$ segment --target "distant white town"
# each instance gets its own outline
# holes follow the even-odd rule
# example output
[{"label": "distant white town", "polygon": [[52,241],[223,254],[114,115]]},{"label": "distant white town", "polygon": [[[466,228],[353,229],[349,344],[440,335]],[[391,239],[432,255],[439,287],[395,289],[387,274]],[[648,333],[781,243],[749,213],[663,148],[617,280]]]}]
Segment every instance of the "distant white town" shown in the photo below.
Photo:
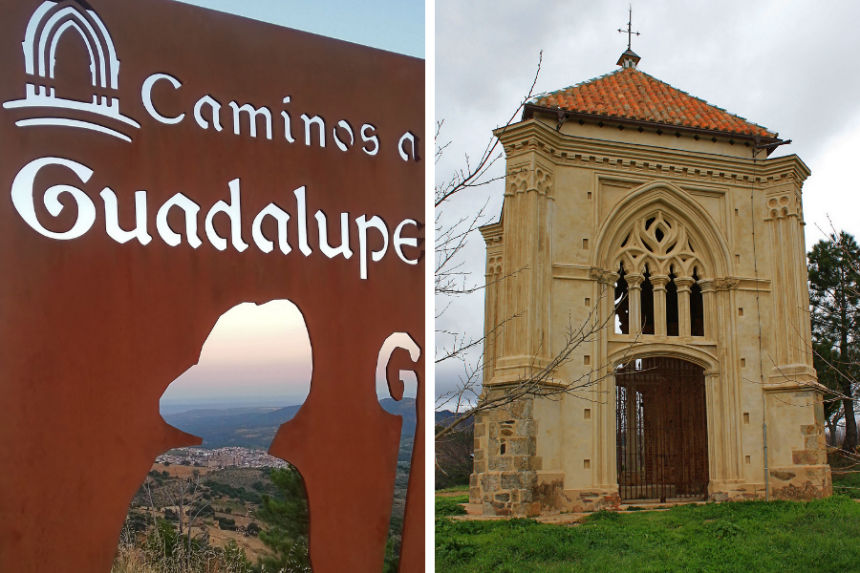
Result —
[{"label": "distant white town", "polygon": [[240,447],[228,447],[213,449],[205,449],[197,447],[171,449],[156,458],[156,463],[204,467],[218,469],[231,467],[270,468],[284,468],[290,466],[284,460],[269,455],[263,450]]}]

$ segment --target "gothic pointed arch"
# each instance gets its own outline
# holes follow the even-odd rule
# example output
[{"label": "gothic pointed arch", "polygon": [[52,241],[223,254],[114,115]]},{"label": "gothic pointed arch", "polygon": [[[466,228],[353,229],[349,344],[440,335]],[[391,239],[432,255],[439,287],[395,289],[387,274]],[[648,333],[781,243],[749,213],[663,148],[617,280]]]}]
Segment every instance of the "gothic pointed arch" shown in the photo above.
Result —
[{"label": "gothic pointed arch", "polygon": [[668,182],[653,182],[635,189],[611,211],[601,227],[593,254],[592,266],[609,270],[617,269],[622,262],[626,272],[644,274],[647,270],[652,274],[693,276],[694,272],[699,279],[725,276],[729,274],[729,249],[714,220],[688,193]]},{"label": "gothic pointed arch", "polygon": [[68,31],[76,32],[85,45],[90,57],[90,75],[93,88],[117,90],[119,65],[113,42],[104,24],[96,13],[86,5],[70,1],[56,2],[48,0],[36,10],[28,25],[24,43],[25,68],[28,74],[48,80],[54,77],[57,44],[61,36]]}]

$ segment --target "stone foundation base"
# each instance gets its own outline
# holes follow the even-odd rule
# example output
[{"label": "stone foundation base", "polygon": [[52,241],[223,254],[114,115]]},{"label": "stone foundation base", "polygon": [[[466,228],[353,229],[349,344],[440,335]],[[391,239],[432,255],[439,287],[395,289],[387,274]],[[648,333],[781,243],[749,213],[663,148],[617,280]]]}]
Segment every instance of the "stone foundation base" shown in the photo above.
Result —
[{"label": "stone foundation base", "polygon": [[731,501],[747,501],[757,499],[765,499],[765,488],[764,483],[732,482],[711,482],[708,487],[708,495],[707,500],[716,502]]},{"label": "stone foundation base", "polygon": [[[799,500],[808,500],[832,496],[832,483],[830,465],[821,465],[797,465],[782,467],[773,467],[769,469],[769,477],[770,499]],[[712,483],[709,487],[709,493],[708,500],[713,501],[740,501],[766,498],[765,483]]]},{"label": "stone foundation base", "polygon": [[830,465],[825,464],[819,465],[801,465],[769,468],[771,498],[775,499],[798,500],[806,500],[825,497],[832,495],[832,481]]},{"label": "stone foundation base", "polygon": [[486,472],[481,474],[472,474],[470,480],[470,503],[480,506],[484,515],[524,516],[529,517],[545,514],[568,512],[587,512],[605,509],[618,509],[621,503],[617,487],[581,489],[577,490],[563,489],[564,477],[563,473],[537,472]]},{"label": "stone foundation base", "polygon": [[481,506],[483,515],[526,516],[531,517],[541,514],[540,503],[535,500],[536,472],[498,471],[471,474],[470,479],[469,502]]}]

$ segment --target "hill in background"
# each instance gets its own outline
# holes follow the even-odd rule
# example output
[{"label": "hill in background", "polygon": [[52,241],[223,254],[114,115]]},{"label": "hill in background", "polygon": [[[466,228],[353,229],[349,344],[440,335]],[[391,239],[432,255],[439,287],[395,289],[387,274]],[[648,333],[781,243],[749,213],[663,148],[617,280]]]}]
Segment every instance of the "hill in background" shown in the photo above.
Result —
[{"label": "hill in background", "polygon": [[[294,417],[302,406],[295,405],[281,408],[267,407],[212,408],[194,409],[182,412],[165,412],[161,415],[167,423],[184,431],[203,438],[202,448],[216,448],[228,446],[237,446],[264,450],[268,448],[280,425]],[[380,405],[389,413],[403,417],[403,438],[414,437],[416,423],[415,400],[407,397],[399,401],[388,398],[380,401]]]}]

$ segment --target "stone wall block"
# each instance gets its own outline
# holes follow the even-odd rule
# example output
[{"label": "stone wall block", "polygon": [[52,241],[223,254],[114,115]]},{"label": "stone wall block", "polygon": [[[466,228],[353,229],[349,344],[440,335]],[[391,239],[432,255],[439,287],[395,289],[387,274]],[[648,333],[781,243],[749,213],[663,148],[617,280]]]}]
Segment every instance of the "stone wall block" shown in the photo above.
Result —
[{"label": "stone wall block", "polygon": [[500,482],[500,478],[498,474],[486,473],[481,478],[481,486],[484,492],[490,492],[499,489]]},{"label": "stone wall block", "polygon": [[817,435],[819,428],[817,424],[812,424],[810,425],[801,425],[801,431],[802,435],[806,436],[810,436]]},{"label": "stone wall block", "polygon": [[788,471],[781,471],[775,470],[777,471],[770,471],[770,475],[778,480],[785,481],[789,481],[796,477],[796,473]]},{"label": "stone wall block", "polygon": [[495,456],[490,458],[487,464],[487,470],[492,471],[499,472],[508,470],[513,469],[508,467],[510,465],[508,456]]},{"label": "stone wall block", "polygon": [[519,472],[505,472],[501,474],[501,489],[506,490],[514,489],[522,486]]},{"label": "stone wall block", "polygon": [[819,460],[819,452],[816,450],[792,450],[792,460],[794,464],[801,465],[816,465]]},{"label": "stone wall block", "polygon": [[528,438],[514,438],[509,441],[509,445],[511,453],[515,455],[525,456],[530,455],[530,451]]},{"label": "stone wall block", "polygon": [[536,424],[534,420],[529,419],[521,421],[518,425],[518,435],[526,437],[531,437],[535,436],[536,432]]},{"label": "stone wall block", "polygon": [[515,456],[514,461],[514,469],[518,471],[533,469],[531,466],[529,456]]}]

